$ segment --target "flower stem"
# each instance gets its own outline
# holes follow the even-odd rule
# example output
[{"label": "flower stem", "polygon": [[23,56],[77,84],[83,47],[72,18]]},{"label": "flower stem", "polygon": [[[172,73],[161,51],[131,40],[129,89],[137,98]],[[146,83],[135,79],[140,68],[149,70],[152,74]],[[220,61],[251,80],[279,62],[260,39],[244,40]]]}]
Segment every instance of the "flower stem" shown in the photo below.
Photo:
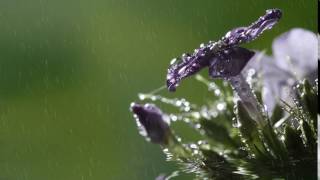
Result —
[{"label": "flower stem", "polygon": [[243,74],[239,74],[239,75],[233,77],[229,77],[228,79],[233,89],[237,94],[242,102],[245,108],[248,112],[252,119],[254,119],[262,128],[268,122],[264,120],[264,110],[261,105],[258,101],[250,86],[242,75]]}]

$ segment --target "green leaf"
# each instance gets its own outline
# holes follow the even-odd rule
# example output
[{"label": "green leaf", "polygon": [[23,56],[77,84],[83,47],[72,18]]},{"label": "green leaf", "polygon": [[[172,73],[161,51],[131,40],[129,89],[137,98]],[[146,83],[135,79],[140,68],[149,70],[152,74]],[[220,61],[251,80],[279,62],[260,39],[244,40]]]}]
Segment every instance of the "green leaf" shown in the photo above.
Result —
[{"label": "green leaf", "polygon": [[260,138],[260,134],[258,130],[258,126],[256,122],[252,119],[246,110],[242,102],[238,100],[237,105],[237,112],[236,112],[238,123],[238,127],[243,140],[244,140],[246,145],[250,148],[251,152],[258,158],[265,158],[268,154],[264,145],[261,139]]},{"label": "green leaf", "polygon": [[286,148],[290,156],[297,158],[305,156],[306,152],[306,151],[301,138],[296,130],[295,130],[288,125],[285,128],[285,138],[284,143],[285,141]]},{"label": "green leaf", "polygon": [[259,90],[254,91],[255,94],[257,99],[260,104],[263,104],[262,96],[262,92]]},{"label": "green leaf", "polygon": [[316,139],[316,135],[314,135],[310,126],[306,121],[302,121],[302,125],[301,123],[303,133],[306,139],[306,145],[311,148],[308,149],[312,151],[310,152],[316,153],[317,149]]},{"label": "green leaf", "polygon": [[272,113],[272,115],[270,119],[272,125],[276,124],[283,116],[284,114],[284,112],[282,108],[279,104],[276,104],[276,105]]},{"label": "green leaf", "polygon": [[237,174],[233,173],[237,170],[236,168],[232,166],[232,164],[227,161],[224,157],[215,152],[211,150],[203,149],[201,149],[201,151],[204,157],[203,163],[205,164],[203,168],[207,173],[208,178],[223,180],[224,179],[241,179],[241,176]]},{"label": "green leaf", "polygon": [[283,144],[278,137],[270,123],[269,121],[263,128],[262,130],[263,138],[264,142],[266,143],[268,147],[273,153],[273,154],[277,159],[282,161],[283,160],[287,159],[287,153]]},{"label": "green leaf", "polygon": [[306,80],[304,80],[303,85],[303,87],[301,96],[303,103],[304,101],[305,106],[307,109],[313,122],[314,129],[317,129],[317,123],[318,105],[318,100],[316,92],[313,89],[310,83]]},{"label": "green leaf", "polygon": [[201,119],[200,122],[201,126],[204,131],[206,135],[214,141],[222,144],[228,147],[229,148],[238,148],[238,146],[236,142],[231,138],[227,129],[223,126],[216,123],[212,120]]}]

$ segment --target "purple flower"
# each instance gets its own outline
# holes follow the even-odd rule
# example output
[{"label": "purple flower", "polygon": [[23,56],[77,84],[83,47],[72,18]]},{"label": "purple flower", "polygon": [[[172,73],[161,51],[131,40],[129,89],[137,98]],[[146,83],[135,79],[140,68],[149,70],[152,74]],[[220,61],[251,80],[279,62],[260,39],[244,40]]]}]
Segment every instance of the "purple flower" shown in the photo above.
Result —
[{"label": "purple flower", "polygon": [[225,50],[217,52],[212,58],[210,61],[209,72],[210,77],[215,78],[225,78],[232,77],[238,75],[249,61],[254,55],[255,54],[254,52],[244,48],[239,47],[235,47],[233,48],[225,49]]},{"label": "purple flower", "polygon": [[186,54],[182,55],[182,57],[178,59],[173,59],[170,66],[168,70],[167,79],[167,86],[169,91],[175,91],[176,88],[181,80],[186,77],[190,76],[196,73],[202,69],[203,68],[209,65],[209,59],[213,55],[209,54],[210,49],[210,45],[207,45],[195,50],[195,53],[191,55],[190,54]]},{"label": "purple flower", "polygon": [[272,112],[275,105],[280,99],[285,101],[290,104],[292,100],[292,86],[299,80],[306,78],[312,81],[317,78],[318,72],[318,41],[315,33],[299,28],[295,28],[281,35],[274,40],[272,45],[273,57],[268,56],[258,52],[257,55],[251,58],[255,60],[249,62],[244,71],[244,76],[250,70],[252,69],[262,75],[263,85],[264,88],[262,90],[263,100],[266,105],[270,115]]},{"label": "purple flower", "polygon": [[169,122],[167,116],[161,112],[159,108],[152,104],[148,104],[142,105],[134,103],[131,106],[131,110],[135,115],[137,119],[137,123],[140,130],[141,135],[142,135],[148,138],[153,143],[166,145],[168,143],[168,139],[171,134],[171,132],[168,123]]},{"label": "purple flower", "polygon": [[181,58],[175,59],[173,61],[168,69],[167,80],[167,86],[169,91],[175,91],[181,80],[198,72],[202,69],[208,66],[210,76],[214,78],[221,77],[230,77],[239,74],[249,60],[253,56],[253,52],[236,46],[242,43],[246,43],[255,39],[267,29],[271,29],[279,20],[281,16],[281,11],[277,9],[266,10],[266,14],[260,18],[250,26],[246,27],[237,28],[228,32],[220,41],[214,42],[210,42],[207,44],[202,44],[198,50],[197,48],[193,54],[184,54]]},{"label": "purple flower", "polygon": [[282,15],[282,14],[281,10],[277,9],[270,9],[268,10],[267,10],[265,15],[261,17],[256,21],[249,26],[247,27],[242,27],[236,28],[230,31],[222,38],[225,43],[229,46],[239,45],[241,43],[247,43],[255,39],[265,31],[265,30],[270,29],[279,21]]}]

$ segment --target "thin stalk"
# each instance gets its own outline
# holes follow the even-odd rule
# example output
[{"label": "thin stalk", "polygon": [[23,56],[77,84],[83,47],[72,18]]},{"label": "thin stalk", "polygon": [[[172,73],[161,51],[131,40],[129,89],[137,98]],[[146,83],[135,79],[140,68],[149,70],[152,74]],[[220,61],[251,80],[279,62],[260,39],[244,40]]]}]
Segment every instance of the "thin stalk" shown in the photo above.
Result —
[{"label": "thin stalk", "polygon": [[233,89],[237,94],[242,102],[245,108],[253,120],[255,120],[259,126],[263,127],[267,123],[264,118],[264,108],[262,108],[262,106],[258,101],[250,86],[242,75],[243,74],[239,74],[239,75],[233,77],[227,78],[230,83]]}]

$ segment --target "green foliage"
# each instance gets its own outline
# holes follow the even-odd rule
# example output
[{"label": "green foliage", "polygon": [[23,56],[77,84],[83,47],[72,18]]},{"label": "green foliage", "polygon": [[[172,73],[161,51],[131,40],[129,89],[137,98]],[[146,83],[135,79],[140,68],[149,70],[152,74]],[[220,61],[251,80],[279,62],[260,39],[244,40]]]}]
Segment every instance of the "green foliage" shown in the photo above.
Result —
[{"label": "green foliage", "polygon": [[[317,118],[318,114],[317,109],[317,103],[318,91],[316,87],[311,86],[309,82],[305,81],[295,88],[296,94],[293,106],[283,101],[277,104],[270,118],[265,116],[266,125],[259,125],[252,119],[240,99],[234,104],[231,93],[222,93],[215,97],[216,100],[208,103],[208,105],[200,107],[195,106],[187,113],[181,111],[180,118],[182,120],[188,119],[186,122],[196,129],[201,134],[202,139],[197,142],[182,143],[181,138],[173,133],[170,145],[163,148],[169,160],[178,162],[181,166],[181,171],[194,174],[196,179],[317,179]],[[220,91],[220,88],[228,89],[228,87],[221,87],[207,81],[202,78],[196,78],[209,86],[209,90]],[[222,101],[225,108],[220,108]],[[229,107],[236,107],[233,109]]]}]

